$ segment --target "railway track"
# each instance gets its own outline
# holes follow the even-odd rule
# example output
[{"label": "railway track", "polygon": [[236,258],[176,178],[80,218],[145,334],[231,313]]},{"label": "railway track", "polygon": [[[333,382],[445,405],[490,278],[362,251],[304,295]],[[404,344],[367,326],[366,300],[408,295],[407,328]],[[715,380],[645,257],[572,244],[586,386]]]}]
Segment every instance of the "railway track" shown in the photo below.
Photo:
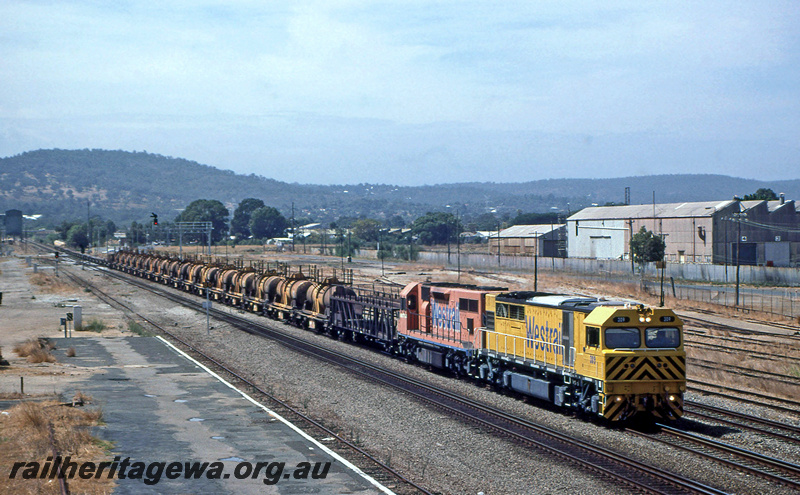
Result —
[{"label": "railway track", "polygon": [[784,441],[800,445],[800,427],[755,416],[741,413],[685,399],[685,411],[684,418],[689,419],[693,417],[724,424],[747,430]]},{"label": "railway track", "polygon": [[[794,340],[800,341],[800,327],[796,324],[791,324],[776,322],[772,322],[768,325],[796,332],[792,336]],[[702,318],[688,317],[688,319],[697,321],[704,325],[718,325],[722,327],[727,327],[729,326],[715,322],[711,322]],[[772,335],[771,333],[754,330],[745,330],[744,332],[754,335]],[[763,322],[752,318],[741,318],[746,322],[758,324],[763,324]],[[695,309],[696,312],[712,315],[715,314],[711,311],[700,309]],[[742,330],[734,327],[728,327],[740,331]]]},{"label": "railway track", "polygon": [[[761,380],[765,380],[786,385],[790,387],[800,387],[800,376],[795,376],[752,368],[729,364],[722,365],[718,362],[695,358],[687,359],[687,365],[712,370],[725,372],[747,378]],[[800,388],[794,391],[800,392]],[[800,396],[800,393],[794,394]]]},{"label": "railway track", "polygon": [[[349,356],[275,330],[264,324],[255,323],[250,319],[223,311],[211,310],[214,316],[241,330],[278,341],[285,346],[316,358],[345,368],[351,372],[400,390],[448,414],[459,417],[518,442],[543,450],[568,462],[573,465],[578,464],[617,483],[649,493],[724,493],[713,488],[623,456],[613,451],[571,437],[558,432],[512,416],[502,411],[456,395],[448,391],[397,373],[358,361]],[[160,285],[144,281],[107,270],[109,276],[120,279],[179,304],[198,309],[196,299]]]},{"label": "railway track", "polygon": [[795,464],[727,444],[719,441],[713,440],[663,424],[656,424],[660,430],[657,434],[644,433],[631,430],[630,433],[641,436],[707,459],[712,459],[731,468],[764,478],[770,481],[782,484],[792,489],[800,491],[800,465]]},{"label": "railway track", "polygon": [[[737,339],[713,336],[704,336],[708,339],[712,339],[716,342],[723,342],[725,345],[718,344],[700,341],[696,339],[687,340],[685,343],[686,347],[696,347],[715,351],[720,353],[737,355],[745,353],[748,355],[763,361],[782,362],[791,363],[796,365],[800,365],[800,356],[789,355],[789,351],[800,353],[800,350],[786,349],[784,354],[779,354],[762,350],[758,351],[741,347]],[[686,331],[683,333],[691,335],[692,331]],[[764,343],[759,345],[765,345]]]},{"label": "railway track", "polygon": [[[680,315],[685,325],[690,325],[696,328],[726,333],[736,335],[736,342],[740,343],[747,343],[755,345],[763,345],[771,341],[767,339],[773,339],[777,338],[786,343],[790,349],[796,350],[800,350],[800,327],[793,325],[787,325],[773,322],[768,325],[795,333],[777,332],[771,332],[762,330],[742,328],[727,324],[700,318],[694,316]],[[694,330],[687,332],[691,335],[712,337],[702,332]],[[712,336],[715,338],[724,338],[725,334],[721,336]],[[760,322],[753,322],[763,325],[766,323]]]},{"label": "railway track", "polygon": [[800,413],[800,401],[767,395],[762,393],[725,386],[687,378],[687,384],[693,384],[690,390],[705,395],[712,395],[732,399],[744,404],[764,407],[796,416]]}]

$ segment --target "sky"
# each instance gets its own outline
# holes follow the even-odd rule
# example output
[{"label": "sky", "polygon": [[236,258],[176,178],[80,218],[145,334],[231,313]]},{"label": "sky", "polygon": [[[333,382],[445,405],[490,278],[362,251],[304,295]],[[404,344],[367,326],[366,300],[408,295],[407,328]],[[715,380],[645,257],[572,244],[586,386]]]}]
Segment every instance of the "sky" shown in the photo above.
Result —
[{"label": "sky", "polygon": [[659,174],[710,173],[767,180],[800,178],[800,6],[794,1],[713,1],[694,2],[590,1],[276,1],[246,0],[68,1],[0,1],[0,157],[37,149],[101,149],[143,151],[192,160],[219,168],[291,182],[323,184],[380,183],[406,185],[466,182],[515,182],[555,178],[601,178]]}]

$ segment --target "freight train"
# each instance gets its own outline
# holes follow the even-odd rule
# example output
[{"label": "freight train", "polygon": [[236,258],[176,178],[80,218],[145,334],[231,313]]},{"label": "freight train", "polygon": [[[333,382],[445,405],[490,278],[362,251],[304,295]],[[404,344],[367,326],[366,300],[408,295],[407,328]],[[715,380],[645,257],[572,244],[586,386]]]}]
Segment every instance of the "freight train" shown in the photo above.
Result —
[{"label": "freight train", "polygon": [[683,394],[686,388],[682,321],[672,310],[623,301],[537,292],[510,292],[504,288],[424,281],[410,283],[397,293],[348,286],[333,278],[314,280],[299,272],[292,274],[123,251],[110,256],[109,267],[344,340],[368,343],[390,355],[531,397],[577,413],[616,422],[644,415],[659,419],[675,420],[683,414]]}]

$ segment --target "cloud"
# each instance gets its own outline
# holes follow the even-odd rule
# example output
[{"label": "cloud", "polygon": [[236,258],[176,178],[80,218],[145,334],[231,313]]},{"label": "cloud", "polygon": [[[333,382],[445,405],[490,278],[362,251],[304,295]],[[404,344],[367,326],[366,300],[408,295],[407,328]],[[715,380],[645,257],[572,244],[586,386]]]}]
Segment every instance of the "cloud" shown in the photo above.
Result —
[{"label": "cloud", "polygon": [[[742,157],[781,165],[797,147],[800,113],[798,42],[800,13],[793,2],[747,3],[724,1],[660,4],[633,2],[397,2],[331,1],[281,2],[240,1],[116,2],[31,2],[10,0],[0,5],[0,73],[5,89],[0,95],[0,154],[12,154],[39,147],[145,149],[249,173],[274,159],[279,165],[267,168],[279,179],[320,182],[352,177],[354,171],[370,177],[405,181],[481,180],[487,168],[528,179],[528,168],[550,177],[578,173],[601,176],[619,173],[622,160],[641,162],[630,170],[650,170],[645,160],[658,163],[661,171],[719,172],[735,164],[734,175],[755,174]],[[738,155],[710,150],[739,150]]]}]

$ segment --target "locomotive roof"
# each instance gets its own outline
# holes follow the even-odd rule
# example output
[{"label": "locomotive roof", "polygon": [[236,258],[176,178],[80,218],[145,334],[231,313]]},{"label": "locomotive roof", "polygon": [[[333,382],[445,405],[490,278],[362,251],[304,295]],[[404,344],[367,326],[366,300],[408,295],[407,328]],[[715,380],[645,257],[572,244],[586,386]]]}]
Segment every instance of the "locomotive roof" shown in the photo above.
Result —
[{"label": "locomotive roof", "polygon": [[470,284],[465,284],[454,282],[424,282],[420,285],[435,288],[455,288],[482,291],[507,291],[509,287],[489,286],[481,286]]},{"label": "locomotive roof", "polygon": [[634,304],[630,302],[615,300],[608,300],[600,298],[584,296],[579,296],[528,291],[519,291],[497,295],[496,300],[502,302],[506,302],[519,304],[524,303],[542,306],[555,307],[589,312],[598,307],[603,306],[622,306],[626,304]]}]

